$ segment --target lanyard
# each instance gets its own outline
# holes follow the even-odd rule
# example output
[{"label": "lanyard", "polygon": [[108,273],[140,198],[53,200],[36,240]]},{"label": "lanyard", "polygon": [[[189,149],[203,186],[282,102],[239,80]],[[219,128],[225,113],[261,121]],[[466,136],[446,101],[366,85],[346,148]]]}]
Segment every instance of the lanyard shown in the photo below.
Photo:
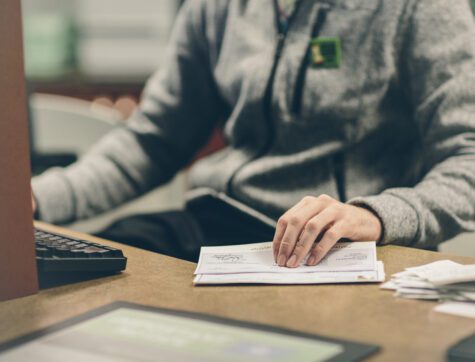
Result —
[{"label": "lanyard", "polygon": [[287,33],[289,25],[298,9],[298,8],[302,0],[294,0],[294,5],[289,14],[284,14],[279,4],[278,0],[273,1],[274,6],[275,20],[276,26],[278,33],[284,35]]}]

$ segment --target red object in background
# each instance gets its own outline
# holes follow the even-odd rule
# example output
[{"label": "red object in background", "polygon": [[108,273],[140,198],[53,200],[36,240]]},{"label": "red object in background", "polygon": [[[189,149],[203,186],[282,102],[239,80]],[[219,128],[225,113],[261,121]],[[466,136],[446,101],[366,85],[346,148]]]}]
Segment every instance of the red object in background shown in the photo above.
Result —
[{"label": "red object in background", "polygon": [[198,159],[202,158],[223,148],[226,146],[226,142],[221,128],[216,128],[207,143],[197,154],[193,160],[192,163]]}]

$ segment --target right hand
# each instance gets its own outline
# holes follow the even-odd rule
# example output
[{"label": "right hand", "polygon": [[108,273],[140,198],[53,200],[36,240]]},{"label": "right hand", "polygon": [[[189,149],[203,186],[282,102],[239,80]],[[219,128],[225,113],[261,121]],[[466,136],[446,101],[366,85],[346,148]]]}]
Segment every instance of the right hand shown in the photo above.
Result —
[{"label": "right hand", "polygon": [[382,224],[377,215],[371,211],[365,208],[340,202],[326,195],[321,195],[317,197],[311,196],[305,197],[281,217],[278,222],[273,242],[274,259],[279,266],[285,266],[293,268],[300,266],[304,259],[308,254],[307,265],[314,266],[320,262],[330,250],[340,239],[345,238],[353,241],[380,240],[382,232]]}]

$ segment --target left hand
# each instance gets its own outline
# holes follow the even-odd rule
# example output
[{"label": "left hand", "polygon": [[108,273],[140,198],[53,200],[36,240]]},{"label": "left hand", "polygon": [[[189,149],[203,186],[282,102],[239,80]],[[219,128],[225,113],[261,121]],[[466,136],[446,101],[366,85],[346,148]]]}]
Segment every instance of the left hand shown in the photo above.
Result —
[{"label": "left hand", "polygon": [[285,213],[278,221],[273,241],[274,258],[278,266],[297,267],[308,254],[307,265],[316,265],[340,239],[345,238],[355,241],[380,240],[382,229],[381,220],[372,212],[364,208],[342,203],[326,195],[322,195],[318,197],[307,196]]}]

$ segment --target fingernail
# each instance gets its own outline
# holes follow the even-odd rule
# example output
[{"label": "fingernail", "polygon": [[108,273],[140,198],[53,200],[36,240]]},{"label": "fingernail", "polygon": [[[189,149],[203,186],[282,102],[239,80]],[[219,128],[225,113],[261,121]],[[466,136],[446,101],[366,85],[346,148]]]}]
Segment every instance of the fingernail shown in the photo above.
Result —
[{"label": "fingernail", "polygon": [[286,267],[292,267],[296,266],[295,263],[296,265],[297,258],[295,254],[291,256],[289,260],[288,260],[286,265],[288,266]]},{"label": "fingernail", "polygon": [[278,259],[278,265],[281,266],[285,266],[286,260],[286,259],[285,255],[281,255]]},{"label": "fingernail", "polygon": [[314,256],[310,256],[307,261],[307,265],[313,265],[311,266],[315,265],[317,258]]}]

